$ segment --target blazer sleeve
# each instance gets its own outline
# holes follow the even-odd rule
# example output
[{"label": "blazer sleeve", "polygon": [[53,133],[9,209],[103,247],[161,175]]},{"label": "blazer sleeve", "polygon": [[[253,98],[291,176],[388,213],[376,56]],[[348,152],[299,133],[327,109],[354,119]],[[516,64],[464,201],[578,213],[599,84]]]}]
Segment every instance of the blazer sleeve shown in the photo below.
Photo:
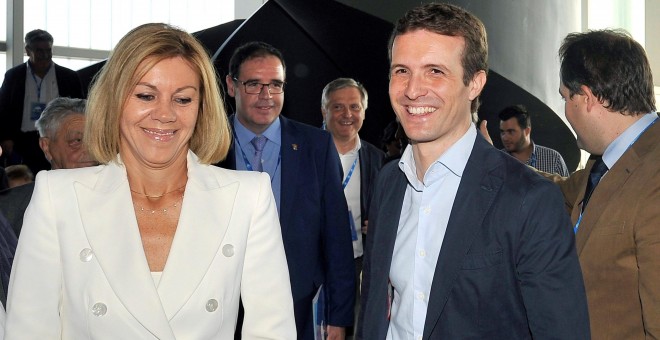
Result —
[{"label": "blazer sleeve", "polygon": [[[660,192],[658,192],[659,185],[655,185],[655,190],[645,190],[645,197],[640,197],[640,202],[644,202],[643,207],[641,205],[635,218],[637,220],[634,232],[636,247],[637,264],[639,268],[639,297],[641,301],[642,311],[642,318],[647,339],[660,339],[660,227]],[[660,183],[660,172],[656,172],[656,175],[651,183]]]},{"label": "blazer sleeve", "polygon": [[325,173],[323,184],[322,218],[323,248],[323,260],[325,268],[325,289],[328,299],[328,325],[350,327],[354,321],[355,283],[355,269],[347,203],[341,185],[341,165],[337,151],[329,134],[325,134],[326,138],[325,153],[326,157],[324,162],[316,165],[325,169],[319,169],[319,173]]},{"label": "blazer sleeve", "polygon": [[526,219],[525,228],[521,233],[521,241],[517,256],[517,273],[532,336],[536,339],[590,339],[590,332],[586,296],[582,275],[576,251],[574,237],[569,216],[563,211],[561,193],[550,183],[539,179],[531,184],[521,208],[523,212],[522,218]]},{"label": "blazer sleeve", "polygon": [[241,283],[241,296],[245,311],[242,332],[243,338],[258,339],[278,339],[287,340],[296,338],[296,329],[294,317],[293,302],[288,270],[277,211],[268,175],[262,173],[259,177],[258,192],[255,196],[256,203],[249,229]]},{"label": "blazer sleeve", "polygon": [[61,326],[59,314],[62,284],[62,267],[60,257],[60,248],[56,223],[57,218],[52,203],[52,194],[49,189],[48,172],[42,172],[37,175],[34,193],[25,215],[24,224],[14,260],[10,279],[7,309],[7,319],[5,339],[61,339]]}]

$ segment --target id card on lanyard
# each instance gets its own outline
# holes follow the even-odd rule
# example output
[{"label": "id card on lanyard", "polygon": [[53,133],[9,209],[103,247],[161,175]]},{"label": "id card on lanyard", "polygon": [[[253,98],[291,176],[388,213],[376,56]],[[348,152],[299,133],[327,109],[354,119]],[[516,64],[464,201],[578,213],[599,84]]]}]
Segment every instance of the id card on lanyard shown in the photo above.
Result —
[{"label": "id card on lanyard", "polygon": [[[351,236],[353,241],[357,241],[358,239],[355,223],[351,209],[349,208],[348,214],[349,220],[349,224],[351,232]],[[354,161],[346,177],[342,183],[342,187],[345,191],[345,189],[351,178],[356,167],[359,157],[359,155]]]},{"label": "id card on lanyard", "polygon": [[33,81],[34,80],[36,88],[37,102],[31,102],[30,107],[30,118],[33,122],[39,119],[41,114],[46,107],[46,103],[41,102],[41,97],[42,87],[44,80],[50,69],[50,65],[43,78],[41,78],[39,82],[32,69],[28,64]]}]

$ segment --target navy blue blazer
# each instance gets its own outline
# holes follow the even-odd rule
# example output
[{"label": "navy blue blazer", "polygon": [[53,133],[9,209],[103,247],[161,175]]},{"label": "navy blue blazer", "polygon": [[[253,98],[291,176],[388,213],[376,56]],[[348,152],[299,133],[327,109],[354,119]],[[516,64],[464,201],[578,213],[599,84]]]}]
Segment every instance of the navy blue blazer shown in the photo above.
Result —
[{"label": "navy blue blazer", "polygon": [[[557,187],[511,157],[494,148],[479,135],[476,141],[460,182],[437,263],[432,284],[423,334],[424,339],[590,339],[590,332],[586,298],[570,220],[564,208],[562,195]],[[369,217],[369,234],[365,256],[358,338],[365,339],[385,339],[388,328],[388,280],[401,209],[408,180],[395,162],[384,165],[378,180]]]},{"label": "navy blue blazer", "polygon": [[[15,139],[17,135],[21,130],[23,111],[27,66],[27,62],[10,69],[6,73],[0,92],[0,125],[0,140],[11,139]],[[83,92],[81,82],[76,72],[65,67],[53,63],[59,94],[60,97],[83,98]]]},{"label": "navy blue blazer", "polygon": [[358,152],[359,156],[360,170],[360,185],[361,221],[361,225],[364,225],[364,223],[367,218],[377,176],[384,163],[385,153],[371,144],[361,139],[361,147]]},{"label": "navy blue blazer", "polygon": [[[355,297],[355,279],[352,243],[347,206],[341,183],[341,164],[330,134],[320,129],[279,116],[281,128],[281,173],[280,220],[284,244],[290,275],[296,322],[299,339],[313,339],[312,301],[321,284],[325,285],[328,296],[328,324],[335,326],[349,326],[353,324],[353,312]],[[221,167],[236,169],[235,151],[233,143],[226,160],[220,163]]]},{"label": "navy blue blazer", "polygon": [[31,199],[34,190],[35,182],[31,182],[15,187],[6,189],[0,191],[0,211],[5,217],[9,223],[17,237],[19,236],[22,228],[24,214]]}]

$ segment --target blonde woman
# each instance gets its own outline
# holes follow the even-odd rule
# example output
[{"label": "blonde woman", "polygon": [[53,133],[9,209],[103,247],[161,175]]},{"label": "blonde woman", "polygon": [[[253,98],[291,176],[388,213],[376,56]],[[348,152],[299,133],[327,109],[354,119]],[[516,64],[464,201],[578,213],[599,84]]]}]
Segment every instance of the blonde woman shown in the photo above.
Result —
[{"label": "blonde woman", "polygon": [[245,338],[292,339],[296,337],[290,284],[276,208],[268,176],[260,173],[231,171],[208,165],[225,158],[231,138],[213,67],[203,47],[189,34],[165,24],[146,24],[132,30],[118,44],[91,89],[84,137],[92,155],[103,165],[90,168],[42,172],[37,177],[33,198],[27,210],[10,282],[6,331],[6,339],[227,339],[233,338],[240,295],[246,308],[242,333]]}]

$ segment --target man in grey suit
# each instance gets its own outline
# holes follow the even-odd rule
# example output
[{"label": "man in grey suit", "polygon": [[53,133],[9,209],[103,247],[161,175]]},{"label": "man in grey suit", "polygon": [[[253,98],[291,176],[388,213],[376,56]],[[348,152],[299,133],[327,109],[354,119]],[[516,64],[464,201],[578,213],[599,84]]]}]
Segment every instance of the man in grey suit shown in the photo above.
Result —
[{"label": "man in grey suit", "polygon": [[377,181],[369,217],[369,230],[363,276],[362,299],[358,337],[371,339],[590,339],[586,297],[570,222],[558,188],[519,162],[496,149],[479,135],[470,117],[478,109],[478,97],[485,84],[488,69],[486,33],[482,21],[455,5],[433,3],[414,8],[398,21],[390,41],[390,99],[394,110],[411,142],[398,162],[391,162],[384,166]]},{"label": "man in grey suit", "polygon": [[[50,101],[35,124],[39,133],[39,145],[46,158],[50,163],[52,169],[63,169],[84,167],[96,165],[96,162],[90,159],[86,149],[83,145],[83,132],[85,121],[85,100],[61,97]],[[23,221],[23,216],[34,190],[34,183],[30,183],[9,189],[0,191],[0,210],[7,218],[15,233],[19,236]]]}]

